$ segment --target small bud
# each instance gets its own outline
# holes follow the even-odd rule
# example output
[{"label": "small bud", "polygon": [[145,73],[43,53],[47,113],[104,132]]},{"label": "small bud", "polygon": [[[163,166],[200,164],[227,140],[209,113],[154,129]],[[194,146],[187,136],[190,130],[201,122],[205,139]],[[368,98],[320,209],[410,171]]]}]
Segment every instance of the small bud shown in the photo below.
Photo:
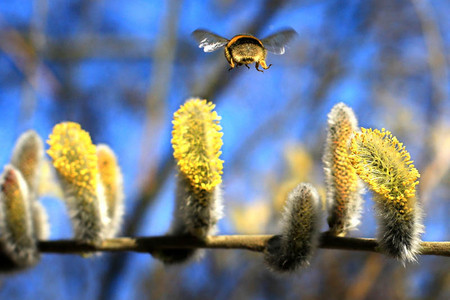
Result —
[{"label": "small bud", "polygon": [[10,264],[0,266],[0,270],[7,271],[28,267],[34,265],[40,258],[37,248],[33,230],[32,218],[27,185],[21,173],[11,165],[6,165],[0,179],[0,184],[1,188],[0,195],[0,241],[3,258]]},{"label": "small bud", "polygon": [[325,169],[327,188],[327,201],[329,208],[329,212],[328,223],[330,228],[329,232],[334,235],[344,236],[348,230],[356,228],[360,221],[362,202],[362,185],[349,158],[349,148],[351,138],[355,132],[359,131],[357,124],[357,120],[352,109],[343,103],[338,103],[332,109],[328,116],[328,132],[325,152],[323,158]]},{"label": "small bud", "polygon": [[39,187],[41,180],[42,172],[42,168],[44,160],[44,149],[43,142],[39,135],[33,130],[29,130],[20,136],[16,143],[11,160],[11,164],[19,170],[23,176],[28,186],[29,195],[30,199],[31,213],[33,221],[33,226],[36,237],[39,240],[47,239],[49,235],[49,228],[48,217],[44,207],[38,201],[39,191]]},{"label": "small bud", "polygon": [[415,260],[420,248],[420,236],[423,232],[422,213],[417,201],[415,188],[418,183],[419,173],[412,163],[410,156],[403,145],[390,132],[383,129],[382,131],[362,128],[362,133],[356,134],[352,140],[351,147],[352,154],[350,158],[358,174],[376,194],[375,198],[380,226],[378,234],[378,239],[380,246],[384,253],[403,262]]},{"label": "small bud", "polygon": [[35,199],[36,197],[39,181],[39,177],[40,169],[44,154],[43,142],[39,135],[33,130],[29,130],[21,135],[17,141],[13,151],[13,154],[11,160],[11,164],[17,168],[20,171],[28,185],[29,191]]},{"label": "small bud", "polygon": [[283,212],[282,221],[283,226],[281,235],[274,238],[270,241],[264,256],[266,262],[273,270],[281,272],[288,272],[297,270],[298,268],[307,266],[318,244],[319,236],[319,225],[320,203],[319,196],[315,188],[311,184],[302,183],[297,186],[289,195]]},{"label": "small bud", "polygon": [[[170,235],[188,235],[197,237],[202,239],[214,232],[216,223],[221,217],[222,199],[220,187],[223,161],[219,159],[222,142],[219,122],[220,118],[214,110],[214,104],[198,99],[189,99],[174,115],[172,137],[172,143],[174,150],[174,156],[177,161],[178,173],[176,196],[176,206]],[[158,258],[167,263],[179,263],[185,261],[193,255],[196,250],[188,249],[167,249],[154,254]]]},{"label": "small bud", "polygon": [[106,212],[106,206],[104,195],[103,185],[99,183],[98,162],[96,147],[92,143],[89,133],[81,129],[79,124],[71,122],[66,122],[55,125],[48,141],[50,148],[47,152],[53,160],[53,164],[58,173],[62,186],[70,216],[74,229],[75,235],[75,239],[87,242],[99,242],[104,238],[105,228],[105,224],[109,224]]},{"label": "small bud", "polygon": [[123,182],[122,174],[115,155],[113,151],[106,145],[102,144],[97,146],[98,166],[101,181],[104,188],[105,197],[107,208],[107,214],[110,220],[105,237],[110,238],[114,237],[119,230],[122,222],[124,211],[124,205]]}]

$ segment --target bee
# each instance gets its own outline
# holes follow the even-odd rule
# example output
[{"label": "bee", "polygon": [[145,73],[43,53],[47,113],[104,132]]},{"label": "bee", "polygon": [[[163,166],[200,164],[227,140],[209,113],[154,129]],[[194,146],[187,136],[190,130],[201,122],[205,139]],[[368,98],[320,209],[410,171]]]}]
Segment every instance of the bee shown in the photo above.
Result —
[{"label": "bee", "polygon": [[198,29],[193,32],[192,35],[197,42],[200,48],[203,48],[204,52],[211,52],[223,47],[224,47],[225,56],[230,66],[230,70],[238,66],[245,65],[248,69],[250,64],[255,63],[256,70],[263,72],[259,67],[260,66],[264,69],[269,69],[272,64],[267,65],[265,60],[267,55],[267,51],[276,54],[281,55],[285,53],[285,48],[287,44],[297,33],[293,29],[289,28],[290,29],[284,29],[261,40],[249,34],[238,34],[229,40],[216,34],[206,30]]}]

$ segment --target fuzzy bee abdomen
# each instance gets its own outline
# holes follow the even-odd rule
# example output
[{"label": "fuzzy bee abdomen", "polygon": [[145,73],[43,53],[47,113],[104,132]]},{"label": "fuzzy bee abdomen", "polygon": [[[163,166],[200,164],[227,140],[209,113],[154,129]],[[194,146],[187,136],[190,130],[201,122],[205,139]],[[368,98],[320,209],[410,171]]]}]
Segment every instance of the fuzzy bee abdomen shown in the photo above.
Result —
[{"label": "fuzzy bee abdomen", "polygon": [[230,50],[232,58],[237,62],[246,64],[256,62],[260,60],[265,58],[264,48],[260,46],[252,44],[241,44],[234,46],[230,47]]},{"label": "fuzzy bee abdomen", "polygon": [[239,64],[250,64],[256,62],[264,61],[267,52],[265,48],[263,47],[261,42],[257,39],[253,37],[243,37],[239,38],[233,38],[230,42],[225,49],[225,55],[229,63],[233,66],[232,62]]}]

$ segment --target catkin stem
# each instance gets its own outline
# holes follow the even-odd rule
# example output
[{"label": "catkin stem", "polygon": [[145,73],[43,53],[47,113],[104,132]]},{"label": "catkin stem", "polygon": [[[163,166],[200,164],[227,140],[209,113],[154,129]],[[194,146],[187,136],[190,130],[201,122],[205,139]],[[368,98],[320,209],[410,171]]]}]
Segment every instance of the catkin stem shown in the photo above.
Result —
[{"label": "catkin stem", "polygon": [[[44,253],[75,254],[82,252],[120,252],[125,251],[150,253],[156,249],[197,248],[220,249],[241,249],[259,252],[264,252],[268,241],[275,235],[221,235],[219,236],[209,236],[204,240],[198,239],[193,237],[167,236],[160,236],[133,238],[118,238],[105,240],[98,245],[70,240],[40,241],[38,245],[40,251]],[[379,252],[378,248],[378,244],[375,239],[359,238],[341,237],[331,236],[323,233],[320,238],[319,248],[359,251]],[[450,257],[450,241],[444,242],[421,242],[420,255],[428,255],[445,256]]]}]

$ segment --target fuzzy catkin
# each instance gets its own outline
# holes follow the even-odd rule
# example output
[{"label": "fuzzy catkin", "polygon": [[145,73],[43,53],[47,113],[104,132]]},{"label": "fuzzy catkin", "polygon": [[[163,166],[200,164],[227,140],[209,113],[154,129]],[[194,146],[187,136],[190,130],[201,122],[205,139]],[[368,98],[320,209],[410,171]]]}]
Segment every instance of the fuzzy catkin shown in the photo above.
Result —
[{"label": "fuzzy catkin", "polygon": [[179,174],[178,178],[176,194],[176,208],[174,214],[174,222],[172,228],[172,232],[175,234],[186,234],[202,238],[214,233],[216,230],[216,223],[222,216],[222,196],[220,184],[216,185],[211,192],[204,191],[200,193],[194,191],[186,178],[181,174]]},{"label": "fuzzy catkin", "polygon": [[[420,236],[424,231],[424,227],[422,224],[422,210],[418,204],[414,204],[414,211],[411,211],[405,214],[400,214],[382,199],[376,199],[376,211],[377,211],[379,227],[377,239],[379,243],[381,251],[389,256],[397,259],[403,262],[416,261],[419,252],[421,240]],[[379,196],[374,197],[379,198]]]},{"label": "fuzzy catkin", "polygon": [[21,135],[16,142],[11,160],[11,164],[16,167],[20,171],[28,185],[31,196],[35,198],[38,189],[40,168],[43,160],[44,152],[43,141],[34,130],[29,130]]},{"label": "fuzzy catkin", "polygon": [[92,194],[88,193],[79,194],[78,190],[61,178],[61,182],[65,200],[74,231],[74,239],[86,242],[91,242],[96,243],[100,242],[105,236],[106,228],[105,230],[106,209],[104,198],[103,186],[99,184],[97,187],[97,192]]},{"label": "fuzzy catkin", "polygon": [[270,241],[264,256],[266,262],[271,269],[281,272],[291,272],[308,265],[318,244],[319,238],[319,217],[320,211],[319,202],[319,196],[315,188],[311,184],[303,183],[297,186],[289,195],[283,212],[282,221],[283,226],[281,235],[276,237]]},{"label": "fuzzy catkin", "polygon": [[31,215],[32,215],[34,231],[37,239],[42,240],[48,239],[50,232],[47,213],[43,205],[38,200],[39,195],[38,190],[44,157],[44,149],[43,142],[39,135],[33,130],[29,130],[21,135],[18,139],[14,148],[11,160],[11,164],[17,168],[21,173],[28,186],[28,195],[30,198]]},{"label": "fuzzy catkin", "polygon": [[35,236],[33,231],[32,216],[28,192],[28,187],[22,175],[17,169],[10,165],[6,165],[0,179],[0,246],[6,263],[0,267],[1,271],[10,271],[34,265],[39,260],[40,256],[37,249]]},{"label": "fuzzy catkin", "polygon": [[192,98],[187,100],[174,114],[172,136],[171,142],[173,147],[173,154],[179,169],[190,182],[194,190],[199,192],[206,191],[210,191],[218,184],[222,183],[223,161],[220,159],[223,134],[219,122],[221,118],[214,109],[216,105],[203,99]]},{"label": "fuzzy catkin", "polygon": [[379,226],[378,237],[380,248],[385,254],[398,259],[404,263],[408,261],[415,261],[420,249],[420,235],[425,231],[422,222],[422,212],[416,196],[416,187],[420,174],[414,166],[410,156],[403,144],[387,130],[369,129],[362,128],[362,132],[355,135],[351,143],[351,160],[358,174],[375,193],[376,208]]},{"label": "fuzzy catkin", "polygon": [[[178,235],[191,236],[203,239],[216,232],[216,225],[218,221],[222,216],[222,194],[220,184],[215,186],[212,191],[203,191],[201,194],[193,189],[188,179],[180,172],[178,174],[176,190],[176,204],[171,228],[168,235]],[[181,263],[186,261],[195,256],[200,258],[203,253],[203,250],[189,249],[163,249],[153,255],[168,264]]]},{"label": "fuzzy catkin", "polygon": [[98,171],[98,161],[96,147],[92,143],[89,133],[81,129],[79,124],[71,122],[63,122],[54,127],[48,141],[50,148],[47,152],[53,158],[53,164],[57,171],[59,176],[67,206],[74,230],[75,239],[86,242],[99,243],[105,237],[106,229],[109,223],[109,219],[107,216],[104,189]]},{"label": "fuzzy catkin", "polygon": [[[172,144],[177,165],[176,204],[172,225],[168,235],[185,235],[203,239],[215,231],[217,221],[221,218],[222,198],[221,187],[223,162],[220,158],[222,142],[222,134],[219,122],[220,118],[214,110],[214,104],[200,99],[193,98],[186,101],[174,115],[172,137]],[[151,253],[165,263],[181,263],[202,252],[194,249],[164,249]]]},{"label": "fuzzy catkin", "polygon": [[355,132],[359,131],[357,124],[357,120],[352,109],[343,103],[337,103],[328,115],[328,125],[327,140],[323,159],[326,178],[328,213],[329,232],[334,235],[344,236],[348,230],[355,229],[360,222],[360,218],[362,207],[362,193],[363,187],[349,158],[349,146],[351,138]]},{"label": "fuzzy catkin", "polygon": [[100,180],[104,188],[105,203],[107,210],[107,215],[110,221],[106,226],[105,238],[111,238],[115,236],[119,230],[122,222],[124,211],[124,203],[123,180],[122,173],[117,161],[116,156],[110,147],[101,143],[97,148],[98,165]]}]

